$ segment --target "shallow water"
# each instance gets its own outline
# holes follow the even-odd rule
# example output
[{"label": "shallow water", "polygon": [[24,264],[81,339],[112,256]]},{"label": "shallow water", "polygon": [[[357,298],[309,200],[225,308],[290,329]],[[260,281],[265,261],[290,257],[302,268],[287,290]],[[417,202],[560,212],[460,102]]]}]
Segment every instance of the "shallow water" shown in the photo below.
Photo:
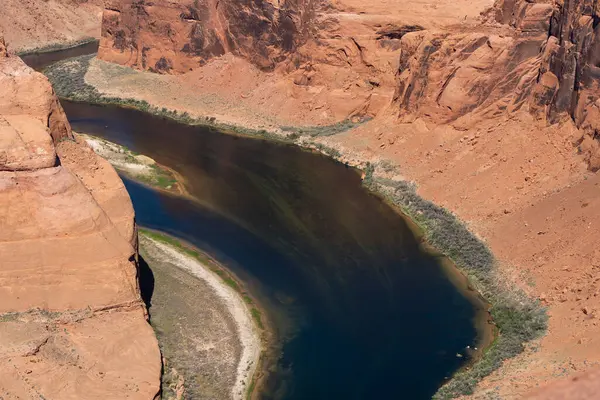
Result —
[{"label": "shallow water", "polygon": [[424,251],[403,218],[382,201],[365,190],[356,171],[322,156],[303,151],[296,147],[227,135],[207,128],[185,126],[132,110],[62,102],[74,130],[99,136],[151,157],[176,170],[186,178],[189,191],[201,204],[154,191],[133,182],[125,181],[141,225],[175,234],[211,254],[239,276],[267,309],[275,330],[283,344],[281,357],[265,385],[261,397],[271,399],[427,399],[466,359],[455,356],[478,341],[473,319],[477,309],[451,283],[440,267],[440,259]]}]

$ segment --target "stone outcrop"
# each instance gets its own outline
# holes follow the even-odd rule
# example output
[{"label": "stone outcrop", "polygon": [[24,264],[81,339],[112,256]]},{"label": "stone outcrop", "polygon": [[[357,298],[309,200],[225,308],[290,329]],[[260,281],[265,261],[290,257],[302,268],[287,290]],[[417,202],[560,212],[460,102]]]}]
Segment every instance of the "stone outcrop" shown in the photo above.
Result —
[{"label": "stone outcrop", "polygon": [[0,299],[0,398],[39,399],[123,398],[152,399],[159,394],[161,363],[157,342],[147,321],[145,307],[140,298],[137,276],[137,238],[132,205],[121,181],[112,167],[74,137],[64,113],[47,79],[26,66],[18,57],[10,55],[0,39]]},{"label": "stone outcrop", "polygon": [[16,51],[25,51],[33,49],[72,43],[85,39],[100,37],[100,27],[103,5],[103,0],[1,0],[0,5],[0,36],[3,35],[10,48]]},{"label": "stone outcrop", "polygon": [[105,5],[103,20],[101,44],[99,54],[105,60],[157,72],[186,72],[199,66],[213,57],[231,53],[244,57],[263,69],[271,69],[297,47],[306,36],[307,24],[311,14],[312,0],[285,0],[281,1],[263,0],[256,1],[252,0],[235,1],[229,0],[185,0],[152,2],[143,0],[108,0]]},{"label": "stone outcrop", "polygon": [[390,104],[395,88],[394,74],[401,38],[409,32],[439,28],[440,24],[472,24],[491,0],[458,0],[451,2],[424,0],[417,3],[400,0],[369,2],[358,0],[259,0],[255,1],[209,0],[146,1],[138,0],[109,0],[105,5],[99,59],[142,70],[174,75],[185,74],[192,84],[202,75],[202,93],[217,92],[219,97],[233,92],[237,102],[241,98],[260,109],[277,109],[277,115],[293,118],[293,124],[332,124],[344,119],[357,119],[374,116]]},{"label": "stone outcrop", "polygon": [[8,57],[8,53],[5,42],[3,37],[0,37],[0,57]]},{"label": "stone outcrop", "polygon": [[461,32],[435,31],[421,31],[404,35],[401,41],[401,53],[397,75],[398,84],[394,98],[403,120],[411,120],[418,117],[438,123],[451,123],[463,129],[482,120],[521,110],[527,110],[541,120],[554,124],[568,115],[584,133],[577,145],[584,154],[592,170],[600,169],[600,147],[596,139],[600,120],[599,86],[600,78],[600,39],[595,22],[599,16],[594,2],[583,0],[549,1],[499,0],[484,16],[486,20],[478,29]]}]

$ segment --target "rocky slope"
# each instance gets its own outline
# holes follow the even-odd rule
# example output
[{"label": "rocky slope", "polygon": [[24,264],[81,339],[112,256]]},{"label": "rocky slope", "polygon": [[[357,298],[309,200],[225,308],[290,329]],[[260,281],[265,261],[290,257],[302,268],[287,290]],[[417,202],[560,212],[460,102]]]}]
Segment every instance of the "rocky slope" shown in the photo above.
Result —
[{"label": "rocky slope", "polygon": [[[170,93],[173,79],[164,78],[170,87],[160,84],[168,97],[181,105],[206,98],[193,107],[210,116],[231,118],[231,113],[218,115],[223,106],[217,101],[224,97],[229,101],[241,104],[250,109],[238,120],[242,123],[257,114],[273,115],[292,124],[316,125],[333,123],[346,118],[374,116],[390,103],[396,86],[394,75],[397,63],[400,38],[405,32],[417,29],[436,28],[450,24],[472,25],[482,10],[492,4],[492,0],[442,2],[431,0],[408,2],[401,0],[380,0],[376,2],[365,2],[361,0],[298,0],[281,2],[197,1],[185,0],[152,2],[124,0],[110,0],[105,7],[99,58],[138,69],[156,71],[165,74],[186,74],[185,83]],[[131,90],[144,90],[130,78]],[[197,94],[185,99],[186,91]]]},{"label": "rocky slope", "polygon": [[100,24],[102,16],[103,0],[1,0],[0,5],[0,33],[15,51],[23,51],[50,46],[67,44],[91,37],[100,38]]},{"label": "rocky slope", "polygon": [[449,123],[456,127],[468,128],[485,119],[491,119],[525,109],[537,118],[550,124],[558,122],[568,115],[583,132],[577,143],[592,171],[600,169],[600,148],[596,139],[600,117],[600,109],[598,85],[600,78],[600,38],[596,32],[596,24],[599,14],[594,2],[579,0],[560,2],[514,0],[500,0],[485,16],[488,20],[475,30],[429,32],[425,31],[407,34],[401,42],[401,53],[395,98],[402,120],[409,121],[419,117],[438,124]]},{"label": "rocky slope", "polygon": [[0,397],[8,399],[64,399],[121,398],[152,399],[158,395],[161,369],[160,353],[152,330],[146,320],[145,305],[141,302],[137,279],[137,240],[133,209],[125,189],[116,172],[85,145],[75,141],[64,113],[47,79],[29,68],[17,57],[9,54],[0,38],[0,209],[0,342]]}]

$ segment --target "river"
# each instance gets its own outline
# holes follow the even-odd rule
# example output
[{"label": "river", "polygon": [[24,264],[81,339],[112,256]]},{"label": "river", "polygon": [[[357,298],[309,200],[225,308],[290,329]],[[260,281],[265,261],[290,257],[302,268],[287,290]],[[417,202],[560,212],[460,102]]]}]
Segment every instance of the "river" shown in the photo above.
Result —
[{"label": "river", "polygon": [[[293,146],[229,135],[209,128],[187,126],[129,109],[81,104],[61,101],[74,130],[95,135],[128,147],[178,171],[186,180],[187,189],[197,201],[172,196],[124,179],[135,208],[137,221],[140,225],[170,233],[186,240],[211,255],[236,274],[265,308],[281,354],[272,367],[259,397],[265,399],[429,399],[444,381],[469,360],[465,347],[478,345],[481,331],[474,327],[480,325],[487,306],[448,267],[448,260],[425,249],[418,234],[404,216],[364,189],[357,171],[324,157]],[[98,44],[87,44],[78,48],[26,56],[26,62],[38,70],[61,59],[94,52]]]},{"label": "river", "polygon": [[214,257],[234,272],[264,306],[281,345],[281,357],[276,361],[259,397],[267,399],[429,399],[444,381],[466,362],[465,347],[477,345],[478,335],[474,320],[485,304],[467,298],[449,279],[442,258],[423,249],[421,242],[404,217],[362,187],[359,174],[354,170],[323,156],[304,151],[295,146],[229,135],[208,128],[187,126],[129,109],[63,102],[63,106],[74,130],[95,135],[126,146],[178,171],[185,178],[188,191],[199,201],[192,201],[151,190],[134,182],[125,180],[140,225],[170,233],[186,240]]}]

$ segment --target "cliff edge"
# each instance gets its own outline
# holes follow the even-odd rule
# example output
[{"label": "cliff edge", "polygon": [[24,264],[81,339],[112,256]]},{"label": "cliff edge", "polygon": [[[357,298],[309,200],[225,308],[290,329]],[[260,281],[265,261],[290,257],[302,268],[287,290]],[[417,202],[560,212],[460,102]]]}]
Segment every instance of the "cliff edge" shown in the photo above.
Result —
[{"label": "cliff edge", "polygon": [[65,115],[47,79],[27,66],[17,57],[10,54],[0,38],[0,197],[0,299],[0,397],[10,399],[92,399],[121,398],[152,399],[157,397],[160,389],[161,359],[156,339],[146,319],[146,309],[140,298],[137,276],[137,237],[132,204],[119,177],[109,164],[95,155],[87,146],[75,140]]}]

